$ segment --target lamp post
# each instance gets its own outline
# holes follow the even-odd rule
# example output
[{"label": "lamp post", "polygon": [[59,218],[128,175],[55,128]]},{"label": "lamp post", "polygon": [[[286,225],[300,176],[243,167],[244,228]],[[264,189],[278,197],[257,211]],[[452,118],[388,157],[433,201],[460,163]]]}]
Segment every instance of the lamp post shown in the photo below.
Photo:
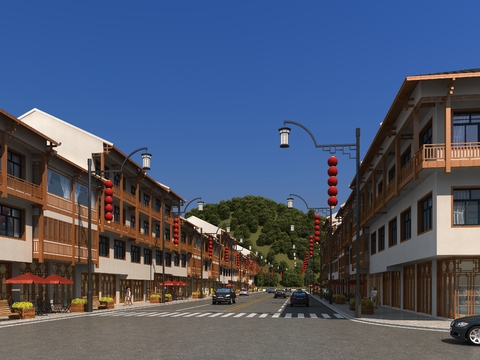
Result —
[{"label": "lamp post", "polygon": [[[162,303],[165,303],[165,293],[166,289],[165,284],[165,242],[164,225],[165,219],[163,216],[162,221],[162,234],[161,232],[162,240]],[[201,200],[201,197],[197,197],[189,201],[185,206],[183,211],[180,211],[180,206],[183,206],[183,202],[178,208],[178,216],[179,218],[181,214],[185,214],[187,210],[189,205],[194,201],[196,200]],[[203,211],[203,207],[204,203],[200,201],[198,203],[198,209],[199,211]]]},{"label": "lamp post", "polygon": [[360,271],[360,128],[356,128],[356,143],[334,144],[317,144],[317,142],[310,130],[300,123],[289,120],[284,120],[284,127],[280,128],[279,130],[281,142],[280,148],[289,148],[288,139],[291,129],[285,126],[288,124],[296,125],[306,131],[313,140],[315,148],[319,148],[331,154],[334,154],[340,152],[345,155],[348,155],[350,159],[354,159],[356,162],[356,182],[355,186],[356,196],[356,281],[355,304],[355,317],[360,319],[361,315]]},{"label": "lamp post", "polygon": [[[135,150],[128,155],[124,160],[120,168],[116,170],[98,170],[92,171],[92,158],[87,159],[88,181],[88,187],[87,191],[88,201],[88,207],[87,214],[88,218],[87,241],[87,247],[88,251],[87,260],[88,273],[87,278],[87,311],[92,312],[93,301],[92,292],[92,257],[91,253],[92,249],[92,209],[91,211],[92,203],[92,175],[99,176],[99,177],[106,174],[113,174],[122,172],[126,163],[132,155],[142,150],[146,151],[142,155],[142,170],[145,174],[147,170],[150,170],[150,166],[151,154],[147,153],[148,149],[146,146]],[[107,221],[111,221],[111,219],[107,219]]]}]

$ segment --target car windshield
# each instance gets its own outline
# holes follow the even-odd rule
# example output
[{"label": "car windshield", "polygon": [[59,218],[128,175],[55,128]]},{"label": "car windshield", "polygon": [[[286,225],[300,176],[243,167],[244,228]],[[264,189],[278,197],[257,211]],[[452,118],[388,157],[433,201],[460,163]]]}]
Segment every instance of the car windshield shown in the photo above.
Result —
[{"label": "car windshield", "polygon": [[304,296],[307,294],[303,292],[298,292],[298,291],[293,294],[293,295],[297,297]]},{"label": "car windshield", "polygon": [[219,293],[230,293],[230,289],[226,288],[220,288],[219,290],[218,288],[216,292]]}]

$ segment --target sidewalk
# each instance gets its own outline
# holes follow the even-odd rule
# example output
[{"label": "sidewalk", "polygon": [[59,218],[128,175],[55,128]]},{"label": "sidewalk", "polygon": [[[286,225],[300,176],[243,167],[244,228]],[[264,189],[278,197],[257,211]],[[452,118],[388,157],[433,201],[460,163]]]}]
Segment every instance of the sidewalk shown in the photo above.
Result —
[{"label": "sidewalk", "polygon": [[449,331],[451,319],[439,318],[419,313],[386,306],[380,306],[375,309],[375,314],[371,315],[362,314],[360,318],[355,318],[355,312],[349,309],[349,304],[329,304],[329,302],[315,295],[313,295],[316,299],[345,317],[350,320],[384,326],[397,326],[414,329],[432,330],[439,331]]}]

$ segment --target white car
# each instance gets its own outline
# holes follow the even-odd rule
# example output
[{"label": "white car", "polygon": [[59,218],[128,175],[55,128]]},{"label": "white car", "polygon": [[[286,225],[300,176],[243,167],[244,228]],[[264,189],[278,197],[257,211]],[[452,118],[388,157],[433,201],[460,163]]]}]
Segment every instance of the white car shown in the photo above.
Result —
[{"label": "white car", "polygon": [[241,289],[240,294],[239,292],[239,296],[248,296],[249,294],[247,290],[248,289]]}]

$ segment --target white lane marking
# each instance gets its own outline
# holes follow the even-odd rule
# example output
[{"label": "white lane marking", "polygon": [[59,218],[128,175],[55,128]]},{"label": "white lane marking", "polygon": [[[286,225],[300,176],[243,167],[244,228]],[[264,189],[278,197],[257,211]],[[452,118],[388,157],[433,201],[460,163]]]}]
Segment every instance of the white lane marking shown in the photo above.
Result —
[{"label": "white lane marking", "polygon": [[302,313],[298,313],[297,316],[297,318],[305,318],[304,314]]},{"label": "white lane marking", "polygon": [[252,313],[248,315],[247,318],[251,318],[256,316],[258,314],[254,313]]},{"label": "white lane marking", "polygon": [[179,317],[184,316],[190,313],[187,312],[185,313],[181,313],[174,315],[170,316],[173,317]]},{"label": "white lane marking", "polygon": [[344,315],[338,314],[337,313],[333,315],[337,318],[341,318],[342,319],[346,317],[342,316]]},{"label": "white lane marking", "polygon": [[221,316],[223,318],[229,317],[235,314],[236,313],[228,313]]},{"label": "white lane marking", "polygon": [[281,314],[282,313],[276,313],[271,317],[274,318],[279,318]]},{"label": "white lane marking", "polygon": [[318,318],[316,314],[315,313],[311,313],[309,314],[310,318]]},{"label": "white lane marking", "polygon": [[285,318],[292,318],[292,313],[287,313],[286,315],[285,313]]},{"label": "white lane marking", "polygon": [[260,318],[264,318],[268,316],[270,314],[268,313],[263,313],[258,317]]},{"label": "white lane marking", "polygon": [[234,316],[236,318],[241,317],[247,313],[240,313]]},{"label": "white lane marking", "polygon": [[326,314],[322,314],[323,317],[328,319],[331,318],[330,315]]}]

